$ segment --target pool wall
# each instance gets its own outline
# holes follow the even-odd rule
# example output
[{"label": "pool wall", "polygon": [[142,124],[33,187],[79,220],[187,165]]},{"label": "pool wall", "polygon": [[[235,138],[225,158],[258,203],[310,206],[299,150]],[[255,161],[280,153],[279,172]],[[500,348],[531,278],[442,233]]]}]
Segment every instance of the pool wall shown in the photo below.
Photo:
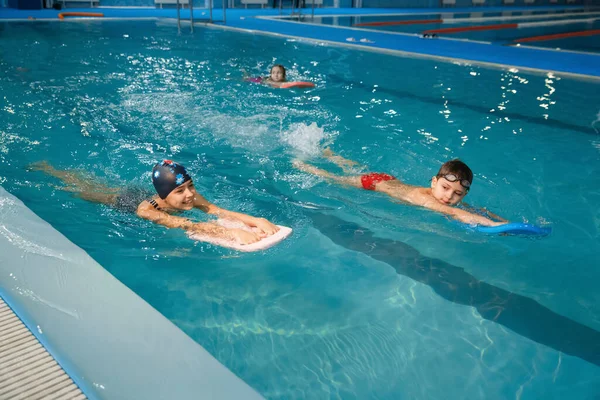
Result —
[{"label": "pool wall", "polygon": [[217,399],[260,399],[261,396],[216,360],[205,350],[138,296],[111,275],[87,254],[26,207],[23,203],[0,186],[0,294],[8,304],[90,399],[177,399],[194,398]]},{"label": "pool wall", "polygon": [[[425,1],[415,0],[361,0],[361,6],[364,8],[384,8],[403,7],[424,8],[422,7],[436,8],[441,6],[442,1],[433,1],[429,0]],[[514,0],[514,4],[510,4],[510,6],[526,6],[531,7],[549,5],[561,5],[563,6],[568,3],[565,0],[560,0],[559,3],[553,3],[548,0],[535,0],[534,4],[525,3],[525,0]],[[492,6],[493,7],[500,7],[505,6],[505,0],[482,0],[483,2],[480,7]],[[568,4],[571,5],[596,5],[600,4],[600,0],[577,0]],[[454,6],[455,7],[470,7],[474,5],[472,0],[456,0]]]},{"label": "pool wall", "polygon": [[[359,4],[358,8],[438,8],[442,5],[440,0],[326,0],[322,0],[322,7],[351,8]],[[155,6],[155,0],[99,0],[99,6],[143,7],[151,7]],[[514,3],[509,6],[516,7],[524,6],[529,7],[566,5],[566,0],[560,0],[560,4],[550,2],[550,0],[536,0],[535,4],[526,4],[524,0],[514,0]],[[587,6],[600,5],[600,0],[574,0],[576,1],[567,5],[574,6]],[[504,0],[486,0],[479,8],[492,7],[505,7]],[[454,7],[473,7],[473,0],[456,0],[456,4],[452,7],[446,7],[449,11]],[[228,8],[244,8],[243,0],[225,0]],[[89,7],[89,4],[78,0],[75,2],[66,0],[68,8],[75,7]],[[194,7],[199,8],[209,8],[209,0],[193,0]],[[280,6],[278,0],[267,0],[266,8],[273,8],[273,2],[276,1],[276,7]],[[222,8],[222,0],[213,0],[213,8]],[[0,0],[0,7],[8,7],[8,0]],[[291,8],[290,1],[287,1],[283,3],[285,8]],[[305,7],[311,7],[310,0],[305,0]],[[248,8],[260,8],[260,5],[249,5]],[[164,7],[174,7],[171,5]]]}]

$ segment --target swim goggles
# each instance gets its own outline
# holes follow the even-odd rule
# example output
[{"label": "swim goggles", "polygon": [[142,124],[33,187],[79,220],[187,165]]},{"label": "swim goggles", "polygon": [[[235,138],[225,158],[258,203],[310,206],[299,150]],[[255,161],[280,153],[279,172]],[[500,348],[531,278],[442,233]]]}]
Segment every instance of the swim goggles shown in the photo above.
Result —
[{"label": "swim goggles", "polygon": [[469,191],[471,184],[468,180],[464,179],[461,180],[457,175],[453,174],[447,174],[445,175],[439,175],[436,177],[440,178],[444,178],[450,182],[454,182],[459,181],[461,185],[462,186]]}]

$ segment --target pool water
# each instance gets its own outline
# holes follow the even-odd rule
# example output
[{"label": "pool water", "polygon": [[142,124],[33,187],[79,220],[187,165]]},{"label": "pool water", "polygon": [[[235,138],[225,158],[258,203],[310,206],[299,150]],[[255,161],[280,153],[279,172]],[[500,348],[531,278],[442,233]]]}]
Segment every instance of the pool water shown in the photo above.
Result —
[{"label": "pool water", "polygon": [[[208,350],[214,356],[268,399],[322,398],[377,399],[537,399],[592,398],[600,392],[600,299],[597,254],[600,249],[600,118],[600,82],[512,70],[489,69],[468,64],[376,54],[264,36],[201,28],[178,35],[174,23],[158,21],[88,21],[68,23],[4,23],[0,25],[0,114],[0,183]],[[223,207],[265,217],[294,229],[293,235],[278,246],[262,253],[243,254],[188,240],[182,231],[168,230],[104,206],[88,203],[61,189],[61,183],[27,167],[43,159],[58,168],[78,170],[112,186],[150,186],[151,165],[165,157],[187,165],[201,194]],[[376,193],[331,185],[292,168],[291,161],[300,157],[332,171],[338,171],[317,156],[323,144],[345,156],[416,185],[427,185],[442,162],[459,156],[475,171],[475,181],[466,201],[475,206],[484,206],[512,221],[551,225],[554,234],[544,239],[477,234],[433,213],[396,203]],[[242,69],[253,75],[265,75],[273,62],[288,66],[288,79],[313,81],[318,87],[307,91],[288,91],[242,82]],[[189,217],[206,220],[200,212],[190,212]]]}]

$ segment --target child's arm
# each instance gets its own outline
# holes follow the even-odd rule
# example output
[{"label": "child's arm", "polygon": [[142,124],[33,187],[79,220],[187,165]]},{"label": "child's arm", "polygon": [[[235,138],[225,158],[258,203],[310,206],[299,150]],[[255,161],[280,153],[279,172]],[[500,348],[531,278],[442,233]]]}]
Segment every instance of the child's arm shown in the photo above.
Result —
[{"label": "child's arm", "polygon": [[190,231],[199,232],[214,237],[230,240],[234,240],[241,244],[248,244],[256,242],[261,239],[254,233],[238,229],[228,229],[212,223],[200,223],[194,222],[186,218],[171,215],[163,211],[156,209],[149,205],[146,208],[142,203],[136,212],[138,216],[169,228],[178,228]]},{"label": "child's arm", "polygon": [[273,234],[279,230],[279,228],[264,218],[259,218],[244,214],[227,210],[219,207],[205,199],[202,195],[196,194],[194,201],[194,206],[209,214],[215,215],[227,219],[233,219],[241,222],[250,227],[256,227],[262,232],[263,236],[268,236]]},{"label": "child's arm", "polygon": [[286,83],[284,82],[275,82],[271,80],[269,78],[266,79],[261,82],[264,83],[272,87],[276,88],[280,88],[282,84],[282,83]]},{"label": "child's arm", "polygon": [[381,182],[375,190],[389,194],[390,196],[417,206],[419,206],[447,215],[461,222],[471,225],[496,226],[504,224],[500,222],[493,221],[485,217],[454,207],[439,203],[431,194],[430,189],[411,186],[397,181]]},{"label": "child's arm", "polygon": [[506,222],[496,222],[484,217],[458,208],[452,207],[437,203],[431,203],[425,206],[425,207],[438,212],[448,215],[457,220],[464,223],[471,225],[496,226],[504,224]]},{"label": "child's arm", "polygon": [[485,214],[485,215],[494,220],[505,223],[509,223],[507,222],[509,221],[493,213],[485,208],[477,208],[461,201],[461,205],[468,211],[473,213],[477,213],[481,215],[481,213]]}]

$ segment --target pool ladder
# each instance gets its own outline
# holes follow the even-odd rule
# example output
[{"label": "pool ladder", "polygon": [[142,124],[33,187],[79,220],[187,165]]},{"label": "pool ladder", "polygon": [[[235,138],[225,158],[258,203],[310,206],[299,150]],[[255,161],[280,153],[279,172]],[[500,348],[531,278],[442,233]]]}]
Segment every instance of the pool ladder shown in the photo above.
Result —
[{"label": "pool ladder", "polygon": [[[177,19],[178,33],[181,33],[181,24],[180,9],[181,7],[180,0],[177,0],[176,9],[177,7]],[[193,34],[194,30],[193,11],[193,0],[189,0],[188,7],[189,5],[190,15],[190,21],[191,31]],[[212,13],[212,0],[211,1],[211,15]]]},{"label": "pool ladder", "polygon": [[[291,0],[291,16],[298,16],[300,21],[302,14],[302,9],[304,5],[308,2],[308,3],[312,3],[311,14],[311,20],[314,20],[314,16],[315,6],[314,0]],[[279,14],[282,15],[283,5],[283,1],[285,0],[279,0]],[[298,5],[297,10],[298,8],[297,12],[295,12],[296,8],[295,5],[296,1]],[[303,5],[301,7],[301,3],[302,1]]]},{"label": "pool ladder", "polygon": [[[194,28],[193,5],[193,0],[189,0],[190,20],[191,32],[194,33]],[[181,33],[180,0],[177,0],[177,18],[178,32]],[[213,0],[209,0],[209,19],[205,22],[212,23],[213,21]],[[226,1],[224,0],[222,1],[223,11],[223,24],[227,23],[226,22]]]}]

